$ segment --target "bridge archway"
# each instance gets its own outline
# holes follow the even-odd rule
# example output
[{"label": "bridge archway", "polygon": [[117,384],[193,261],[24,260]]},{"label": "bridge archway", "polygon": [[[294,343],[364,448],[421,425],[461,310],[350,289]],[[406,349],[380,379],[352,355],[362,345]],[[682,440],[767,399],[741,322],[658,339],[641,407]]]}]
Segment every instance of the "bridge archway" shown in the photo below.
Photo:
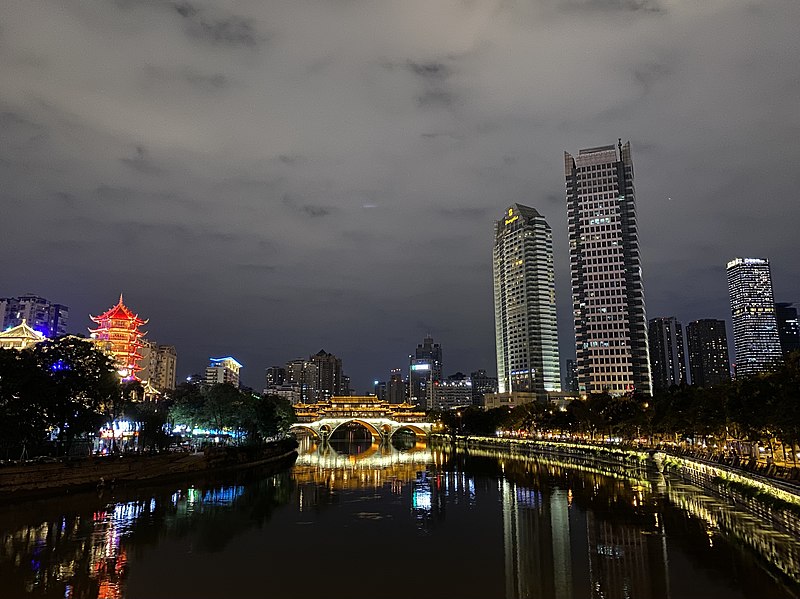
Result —
[{"label": "bridge archway", "polygon": [[418,438],[424,438],[429,434],[425,430],[410,423],[405,423],[393,432],[393,435],[399,432],[406,430],[413,432]]},{"label": "bridge archway", "polygon": [[330,432],[331,437],[343,426],[350,424],[357,424],[363,427],[369,431],[373,437],[373,440],[379,440],[381,437],[381,433],[375,426],[370,423],[363,420],[356,419],[352,419],[340,423],[334,428]]},{"label": "bridge archway", "polygon": [[303,430],[311,434],[315,440],[320,441],[322,440],[322,438],[318,431],[311,427],[298,423],[294,424],[291,428]]}]

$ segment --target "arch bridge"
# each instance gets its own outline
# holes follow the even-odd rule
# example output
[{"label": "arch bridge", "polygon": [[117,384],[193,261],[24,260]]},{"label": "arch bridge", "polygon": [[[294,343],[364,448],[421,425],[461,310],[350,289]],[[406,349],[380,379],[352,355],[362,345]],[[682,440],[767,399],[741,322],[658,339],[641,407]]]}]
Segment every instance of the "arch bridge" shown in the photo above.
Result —
[{"label": "arch bridge", "polygon": [[297,422],[292,425],[292,429],[310,431],[317,439],[324,440],[330,438],[338,428],[349,423],[355,423],[365,427],[372,435],[375,440],[388,440],[397,432],[404,429],[412,431],[418,436],[426,436],[431,433],[432,423],[426,421],[426,414],[415,410],[413,404],[391,404],[374,396],[336,396],[329,400],[311,404],[299,404],[294,406]]}]

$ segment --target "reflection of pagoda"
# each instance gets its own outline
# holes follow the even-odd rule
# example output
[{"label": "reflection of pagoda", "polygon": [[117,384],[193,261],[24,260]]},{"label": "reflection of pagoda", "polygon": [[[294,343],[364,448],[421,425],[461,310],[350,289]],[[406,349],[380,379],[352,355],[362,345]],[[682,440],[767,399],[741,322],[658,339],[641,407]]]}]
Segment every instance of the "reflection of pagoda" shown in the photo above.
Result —
[{"label": "reflection of pagoda", "polygon": [[142,357],[138,350],[143,346],[141,339],[145,333],[138,328],[149,321],[141,319],[123,304],[123,299],[121,293],[118,304],[99,316],[90,316],[91,320],[99,325],[97,329],[90,329],[91,337],[97,341],[102,348],[114,358],[123,380],[139,380],[135,373],[143,369],[137,363]]}]

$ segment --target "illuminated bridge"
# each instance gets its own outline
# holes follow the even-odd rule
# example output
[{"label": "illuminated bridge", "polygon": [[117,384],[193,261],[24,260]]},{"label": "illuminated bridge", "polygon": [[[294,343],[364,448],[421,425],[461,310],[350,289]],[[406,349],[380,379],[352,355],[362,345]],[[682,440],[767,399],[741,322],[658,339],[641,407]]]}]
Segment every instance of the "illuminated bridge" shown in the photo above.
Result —
[{"label": "illuminated bridge", "polygon": [[294,406],[298,422],[291,426],[296,430],[307,430],[320,440],[326,440],[340,427],[349,423],[356,423],[366,428],[376,441],[390,439],[399,430],[408,430],[419,436],[428,436],[432,429],[432,423],[426,421],[426,414],[415,410],[415,406],[407,403],[399,404],[391,404],[374,396],[343,396],[312,404],[299,404]]}]

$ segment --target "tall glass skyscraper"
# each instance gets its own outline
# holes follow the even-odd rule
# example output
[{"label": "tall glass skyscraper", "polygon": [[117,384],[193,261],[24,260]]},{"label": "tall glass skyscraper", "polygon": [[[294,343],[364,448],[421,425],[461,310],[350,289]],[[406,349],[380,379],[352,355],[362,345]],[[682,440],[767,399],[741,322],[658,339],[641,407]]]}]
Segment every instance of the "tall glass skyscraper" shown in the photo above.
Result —
[{"label": "tall glass skyscraper", "polygon": [[735,372],[737,376],[747,376],[773,369],[782,362],[782,354],[776,319],[769,260],[757,258],[736,258],[727,264],[727,275],[732,315],[734,341],[736,353]]},{"label": "tall glass skyscraper", "polygon": [[493,253],[493,267],[498,389],[499,393],[519,392],[540,393],[561,390],[557,330],[552,241],[552,230],[545,220],[535,209],[514,203],[495,224],[495,239]]},{"label": "tall glass skyscraper", "polygon": [[623,145],[620,139],[619,144],[581,150],[576,157],[564,152],[573,306],[579,387],[582,393],[607,392],[621,394],[636,390],[650,395],[652,389],[647,324],[636,218],[633,165],[629,141]]}]

